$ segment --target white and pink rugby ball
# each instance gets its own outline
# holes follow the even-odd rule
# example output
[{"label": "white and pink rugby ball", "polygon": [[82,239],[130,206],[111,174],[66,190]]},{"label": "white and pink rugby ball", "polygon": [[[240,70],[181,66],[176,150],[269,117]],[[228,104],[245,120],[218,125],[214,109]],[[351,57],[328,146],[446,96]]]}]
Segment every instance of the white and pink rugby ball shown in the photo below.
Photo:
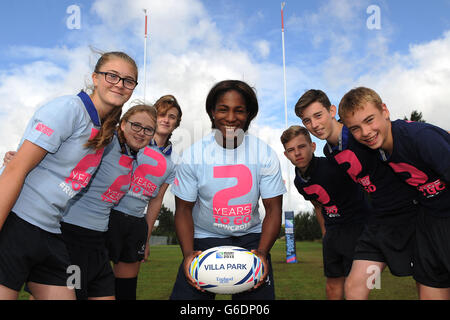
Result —
[{"label": "white and pink rugby ball", "polygon": [[250,289],[255,286],[263,275],[264,271],[263,264],[260,258],[248,250],[234,246],[219,246],[204,251],[192,261],[190,268],[190,274],[201,288],[214,293],[221,294],[233,294],[242,292]]}]

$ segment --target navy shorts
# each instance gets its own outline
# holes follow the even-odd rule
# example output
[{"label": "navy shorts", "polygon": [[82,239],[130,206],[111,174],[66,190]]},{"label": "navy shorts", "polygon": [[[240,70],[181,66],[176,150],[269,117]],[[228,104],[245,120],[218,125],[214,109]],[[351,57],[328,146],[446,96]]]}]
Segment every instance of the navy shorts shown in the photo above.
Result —
[{"label": "navy shorts", "polygon": [[69,274],[67,273],[70,262],[68,251],[60,234],[53,234],[33,225],[18,217],[15,213],[11,212],[7,218],[0,233],[0,284],[16,291],[20,291],[24,283],[31,282],[47,285],[62,286],[66,286]]},{"label": "navy shorts", "polygon": [[326,232],[323,241],[323,256],[324,272],[325,276],[330,278],[347,277],[350,272],[352,266],[356,244],[364,228],[364,223],[356,223],[354,224],[335,225],[326,228]]},{"label": "navy shorts", "polygon": [[66,244],[72,264],[78,267],[80,272],[80,277],[79,281],[71,284],[76,284],[75,289],[77,300],[86,300],[87,298],[115,296],[115,277],[109,259],[108,252],[106,248],[105,239],[106,233],[92,230],[66,223],[61,223],[61,228],[64,241]]},{"label": "navy shorts", "polygon": [[371,223],[367,223],[356,245],[354,260],[366,260],[386,263],[389,268],[391,273],[396,276],[412,276],[413,259],[415,240],[416,219],[414,216],[408,223],[397,225],[391,225]]},{"label": "navy shorts", "polygon": [[450,217],[437,217],[430,215],[424,207],[419,214],[416,233],[416,246],[414,258],[413,278],[419,283],[430,287],[439,288],[450,288]]},{"label": "navy shorts", "polygon": [[121,211],[111,210],[109,224],[107,234],[107,248],[109,252],[109,256],[111,261],[116,264],[119,262],[132,263],[140,261],[144,258],[148,232],[148,225],[145,217],[140,218],[120,212]]},{"label": "navy shorts", "polygon": [[[199,251],[203,251],[218,246],[236,246],[251,250],[258,248],[260,238],[260,234],[253,233],[244,236],[224,238],[210,238],[194,239],[194,250]],[[182,262],[179,268],[176,280],[169,300],[215,300],[215,294],[210,292],[201,292],[189,284],[185,276]],[[255,290],[247,291],[232,295],[232,300],[275,300],[274,282],[270,254],[268,254],[267,259],[269,267],[269,273],[265,283]]]}]

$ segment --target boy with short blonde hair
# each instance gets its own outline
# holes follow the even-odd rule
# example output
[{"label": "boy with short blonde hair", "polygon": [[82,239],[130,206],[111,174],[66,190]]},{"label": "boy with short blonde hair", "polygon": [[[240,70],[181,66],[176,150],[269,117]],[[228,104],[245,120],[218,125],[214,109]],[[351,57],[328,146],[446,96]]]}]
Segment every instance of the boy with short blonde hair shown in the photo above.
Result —
[{"label": "boy with short blonde hair", "polygon": [[448,190],[448,184],[450,180],[450,136],[448,132],[431,124],[398,120],[391,122],[388,109],[379,96],[374,90],[362,87],[350,90],[342,99],[339,106],[339,115],[354,137],[358,142],[376,151],[376,156],[389,165],[398,176],[409,185],[417,189],[417,195],[420,207],[417,224],[413,276],[419,284],[419,298],[424,299],[450,299],[450,194]]},{"label": "boy with short blonde hair", "polygon": [[369,148],[357,142],[350,133],[348,128],[335,119],[337,108],[329,102],[328,96],[322,91],[313,89],[306,92],[296,104],[295,111],[305,126],[315,137],[328,141],[324,148],[324,153],[327,158],[337,163],[340,169],[347,173],[353,181],[360,185],[367,193],[374,211],[356,245],[352,269],[345,283],[345,294],[347,299],[367,299],[371,288],[367,285],[369,277],[373,277],[373,270],[382,271],[387,265],[394,276],[412,276],[412,261],[414,247],[415,221],[418,209],[415,199],[416,195],[414,191],[403,183],[392,170],[376,157],[376,151]]}]

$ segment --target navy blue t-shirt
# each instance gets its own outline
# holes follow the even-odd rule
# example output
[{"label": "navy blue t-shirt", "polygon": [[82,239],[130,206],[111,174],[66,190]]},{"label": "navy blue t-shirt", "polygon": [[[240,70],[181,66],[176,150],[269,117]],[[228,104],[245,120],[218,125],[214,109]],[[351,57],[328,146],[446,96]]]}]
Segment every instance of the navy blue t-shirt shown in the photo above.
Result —
[{"label": "navy blue t-shirt", "polygon": [[389,155],[380,149],[381,158],[389,164],[401,179],[410,185],[416,188],[419,192],[418,200],[422,206],[426,208],[429,213],[436,216],[450,216],[450,193],[448,189],[448,184],[450,180],[450,134],[446,131],[431,124],[415,122],[409,122],[402,120],[397,120],[392,122],[393,148],[393,153]]},{"label": "navy blue t-shirt", "polygon": [[298,191],[307,200],[315,200],[322,204],[322,212],[326,227],[344,223],[362,223],[366,221],[370,213],[368,205],[360,188],[333,162],[324,157],[313,157],[311,163],[303,176],[298,168],[295,168],[296,177],[294,183]]},{"label": "navy blue t-shirt", "polygon": [[418,208],[416,199],[417,195],[415,190],[403,182],[394,172],[391,168],[379,159],[379,151],[371,149],[357,142],[346,127],[344,126],[341,133],[339,145],[333,148],[327,143],[324,148],[324,153],[327,157],[337,162],[340,168],[347,172],[351,179],[361,185],[369,195],[371,205],[374,213],[372,217],[375,223],[394,224],[408,223],[417,213]]}]

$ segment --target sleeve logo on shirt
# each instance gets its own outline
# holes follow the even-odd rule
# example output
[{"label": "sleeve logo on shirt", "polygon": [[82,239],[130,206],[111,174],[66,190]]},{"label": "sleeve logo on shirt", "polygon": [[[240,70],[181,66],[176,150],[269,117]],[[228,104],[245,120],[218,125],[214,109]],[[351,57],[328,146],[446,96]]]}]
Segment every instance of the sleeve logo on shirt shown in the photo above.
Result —
[{"label": "sleeve logo on shirt", "polygon": [[47,126],[42,123],[38,123],[35,129],[38,131],[39,131],[50,137],[53,134],[54,130],[53,130]]}]

